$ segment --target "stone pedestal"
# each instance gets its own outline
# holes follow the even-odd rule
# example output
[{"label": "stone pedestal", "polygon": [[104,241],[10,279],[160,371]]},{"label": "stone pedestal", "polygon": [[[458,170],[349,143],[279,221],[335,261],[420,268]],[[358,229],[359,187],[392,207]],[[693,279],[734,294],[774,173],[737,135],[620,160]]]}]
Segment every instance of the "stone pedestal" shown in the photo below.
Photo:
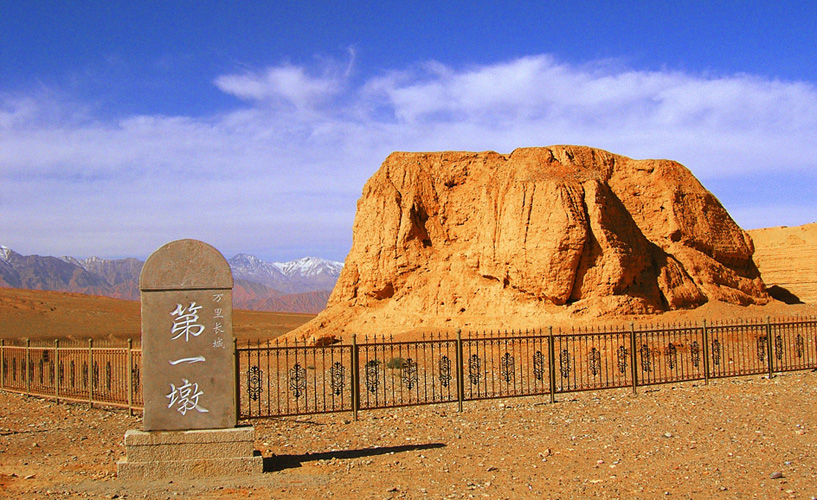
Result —
[{"label": "stone pedestal", "polygon": [[181,431],[153,431],[127,430],[125,437],[126,459],[117,463],[117,476],[126,480],[163,479],[168,478],[197,478],[214,476],[259,473],[263,472],[263,459],[254,449],[254,429],[250,426],[224,429],[193,430]]}]

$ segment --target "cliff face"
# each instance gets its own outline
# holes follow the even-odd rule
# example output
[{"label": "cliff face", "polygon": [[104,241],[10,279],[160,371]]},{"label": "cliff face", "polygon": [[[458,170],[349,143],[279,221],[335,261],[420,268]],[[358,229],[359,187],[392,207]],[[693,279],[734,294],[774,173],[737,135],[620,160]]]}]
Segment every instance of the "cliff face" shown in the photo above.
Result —
[{"label": "cliff face", "polygon": [[752,230],[750,233],[757,246],[755,258],[765,283],[770,287],[769,293],[783,302],[817,304],[817,222],[795,227],[780,227]]},{"label": "cliff face", "polygon": [[423,327],[478,325],[483,319],[516,317],[527,323],[555,313],[598,314],[654,313],[677,308],[692,308],[711,300],[742,304],[764,303],[769,300],[752,257],[754,244],[746,232],[739,228],[713,195],[682,165],[668,160],[634,160],[597,149],[574,146],[518,149],[506,156],[492,152],[392,153],[365,186],[357,207],[353,245],[325,312],[300,332],[309,333],[322,327],[346,332]]}]

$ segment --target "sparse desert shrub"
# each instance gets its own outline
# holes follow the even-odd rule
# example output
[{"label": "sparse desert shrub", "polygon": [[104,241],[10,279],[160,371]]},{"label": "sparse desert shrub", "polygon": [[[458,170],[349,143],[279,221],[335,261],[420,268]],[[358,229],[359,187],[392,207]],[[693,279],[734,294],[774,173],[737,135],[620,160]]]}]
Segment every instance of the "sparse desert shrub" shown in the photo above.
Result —
[{"label": "sparse desert shrub", "polygon": [[394,357],[389,360],[386,364],[386,367],[390,369],[400,369],[404,367],[405,363],[405,362],[404,358],[397,356],[399,357]]}]

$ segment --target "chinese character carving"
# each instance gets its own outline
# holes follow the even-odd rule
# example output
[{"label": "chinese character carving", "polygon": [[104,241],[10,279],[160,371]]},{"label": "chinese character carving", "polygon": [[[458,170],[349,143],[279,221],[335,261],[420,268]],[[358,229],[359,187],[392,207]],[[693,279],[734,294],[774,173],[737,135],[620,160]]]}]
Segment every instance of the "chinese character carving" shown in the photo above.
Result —
[{"label": "chinese character carving", "polygon": [[176,336],[171,337],[173,341],[183,336],[187,343],[190,335],[197,337],[204,331],[205,327],[197,322],[199,318],[198,311],[203,306],[197,306],[195,302],[191,302],[191,304],[187,307],[182,306],[182,304],[178,304],[175,310],[169,314],[173,316],[177,316],[174,321],[171,333]]},{"label": "chinese character carving", "polygon": [[192,384],[186,379],[182,377],[183,385],[177,387],[171,383],[171,392],[165,396],[171,401],[167,407],[170,408],[174,406],[182,415],[186,415],[187,411],[194,409],[201,413],[207,413],[210,411],[198,405],[199,397],[204,393],[199,390],[197,382]]},{"label": "chinese character carving", "polygon": [[203,356],[197,356],[193,357],[182,358],[175,360],[169,360],[170,365],[174,366],[182,363],[186,363],[190,364],[198,362],[205,362],[206,358]]}]

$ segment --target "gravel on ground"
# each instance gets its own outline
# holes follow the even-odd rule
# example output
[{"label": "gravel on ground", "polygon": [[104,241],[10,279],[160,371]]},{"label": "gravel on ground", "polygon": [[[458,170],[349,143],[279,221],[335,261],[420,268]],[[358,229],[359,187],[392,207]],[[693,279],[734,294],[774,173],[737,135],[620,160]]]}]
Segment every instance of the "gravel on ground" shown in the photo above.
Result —
[{"label": "gravel on ground", "polygon": [[625,389],[560,395],[556,404],[548,404],[548,396],[466,402],[462,414],[451,404],[360,412],[358,422],[348,413],[257,420],[252,422],[256,429],[256,448],[265,456],[265,472],[254,476],[126,482],[116,477],[116,462],[124,458],[124,431],[142,426],[140,416],[129,416],[127,411],[88,407],[0,391],[0,498],[30,499],[49,498],[262,498],[285,499],[322,498],[364,499],[427,498],[603,498],[607,499],[718,498],[808,499],[817,497],[817,372],[795,372],[767,379],[761,376],[639,388],[638,396]]}]

